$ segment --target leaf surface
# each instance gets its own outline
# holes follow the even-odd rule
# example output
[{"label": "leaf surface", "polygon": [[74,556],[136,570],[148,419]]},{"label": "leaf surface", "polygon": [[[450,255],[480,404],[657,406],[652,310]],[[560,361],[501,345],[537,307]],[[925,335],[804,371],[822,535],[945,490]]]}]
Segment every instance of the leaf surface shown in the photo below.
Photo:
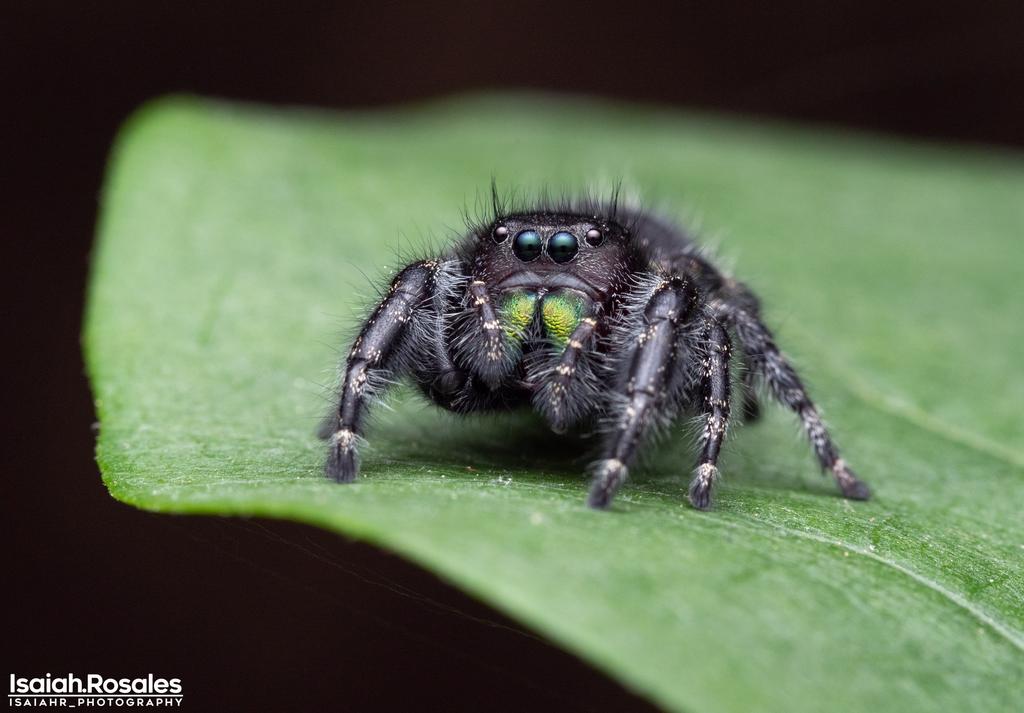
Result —
[{"label": "leaf surface", "polygon": [[[158,512],[270,516],[311,523],[397,551],[559,643],[668,709],[684,711],[1001,711],[1020,703],[1024,678],[1024,429],[1020,413],[1023,400],[1024,160],[979,149],[947,149],[877,138],[528,95],[470,97],[409,109],[339,115],[245,107],[187,98],[160,100],[137,113],[118,140],[105,191],[85,329],[86,359],[102,424],[97,455],[107,487],[120,500]],[[485,196],[492,174],[502,186],[583,189],[625,179],[626,189],[694,226],[760,295],[781,344],[803,370],[849,461],[876,491],[870,503],[845,502],[818,473],[791,416],[770,406],[762,423],[735,429],[724,454],[716,510],[698,514],[684,503],[692,456],[685,424],[655,450],[623,490],[612,513],[584,508],[587,442],[557,439],[524,414],[458,420],[402,391],[372,424],[360,482],[342,488],[321,478],[323,445],[313,436],[339,356],[380,280],[405,256],[451,239]]]}]

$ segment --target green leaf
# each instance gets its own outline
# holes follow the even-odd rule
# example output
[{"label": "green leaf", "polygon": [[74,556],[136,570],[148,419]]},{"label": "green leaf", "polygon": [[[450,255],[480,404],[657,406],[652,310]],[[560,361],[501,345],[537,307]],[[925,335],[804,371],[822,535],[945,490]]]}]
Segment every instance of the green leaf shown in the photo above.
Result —
[{"label": "green leaf", "polygon": [[[242,107],[182,98],[152,103],[129,122],[118,143],[107,183],[84,340],[101,424],[97,458],[114,497],[150,511],[278,516],[311,523],[395,550],[554,640],[668,709],[687,711],[998,711],[1020,703],[1024,678],[1024,488],[1022,284],[1024,280],[1024,160],[977,148],[956,149],[588,102],[516,95],[472,98],[403,110],[339,115]],[[722,464],[726,480],[712,513],[692,511],[684,497],[692,457],[682,425],[625,487],[611,513],[584,508],[586,443],[555,439],[527,415],[457,420],[404,393],[373,423],[360,482],[340,487],[321,478],[323,446],[313,435],[345,337],[374,291],[367,278],[397,266],[396,252],[414,251],[460,231],[464,206],[473,209],[494,174],[501,186],[582,189],[625,179],[627,190],[694,224],[764,299],[768,320],[806,375],[852,465],[877,492],[870,503],[845,502],[818,473],[791,416],[771,407],[764,422],[735,430]]]}]

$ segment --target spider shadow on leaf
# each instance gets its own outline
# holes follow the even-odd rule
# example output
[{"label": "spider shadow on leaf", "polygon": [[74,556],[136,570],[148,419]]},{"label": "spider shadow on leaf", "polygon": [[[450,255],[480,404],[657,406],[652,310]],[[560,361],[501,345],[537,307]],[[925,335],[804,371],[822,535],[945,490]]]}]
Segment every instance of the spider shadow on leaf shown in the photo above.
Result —
[{"label": "spider shadow on leaf", "polygon": [[[574,429],[558,435],[527,407],[511,411],[480,414],[469,420],[433,407],[405,386],[390,403],[392,408],[379,411],[374,419],[371,445],[366,452],[368,472],[397,463],[435,466],[473,478],[482,474],[505,475],[512,473],[518,478],[543,482],[578,483],[583,494],[590,476],[588,468],[597,456],[598,434],[591,428]],[[800,463],[800,452],[786,454],[793,436],[783,414],[773,414],[759,423],[739,426],[723,454],[725,484],[782,494],[797,492],[832,499],[833,492],[827,481],[815,475],[811,462]],[[685,487],[697,457],[692,435],[681,424],[658,437],[629,474],[632,487],[661,492],[678,490],[681,503],[685,498]],[[785,467],[759,456],[765,449],[778,450]]]},{"label": "spider shadow on leaf", "polygon": [[[404,387],[400,396],[392,402],[393,408],[377,414],[373,428],[371,446],[366,453],[369,462],[379,459],[384,462],[427,463],[452,469],[457,472],[506,474],[512,470],[520,477],[551,481],[579,480],[582,490],[590,478],[589,467],[599,455],[599,433],[592,427],[581,427],[559,434],[552,431],[539,416],[526,407],[511,411],[480,414],[469,420],[432,407],[410,389]],[[656,440],[631,473],[631,482],[635,485],[666,483],[681,487],[688,481],[696,460],[696,451],[689,433],[680,432],[666,434]]]},{"label": "spider shadow on leaf", "polygon": [[528,408],[507,412],[479,415],[472,419],[461,418],[424,404],[414,397],[406,399],[391,412],[381,416],[374,428],[375,445],[366,452],[371,458],[377,456],[390,460],[424,462],[449,467],[455,470],[509,472],[564,478],[567,474],[583,478],[587,462],[593,455],[594,440],[585,433],[577,431],[556,435]]}]

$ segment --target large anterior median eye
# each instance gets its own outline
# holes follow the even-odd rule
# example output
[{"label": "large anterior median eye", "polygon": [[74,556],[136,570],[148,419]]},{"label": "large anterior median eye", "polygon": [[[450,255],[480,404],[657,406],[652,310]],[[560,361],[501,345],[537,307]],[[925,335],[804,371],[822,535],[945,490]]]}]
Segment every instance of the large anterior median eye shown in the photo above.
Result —
[{"label": "large anterior median eye", "polygon": [[541,254],[542,248],[542,241],[538,233],[533,230],[525,230],[520,232],[515,236],[512,247],[514,253],[521,261],[528,262],[534,260]]},{"label": "large anterior median eye", "polygon": [[551,258],[557,263],[564,263],[573,259],[578,254],[578,242],[576,237],[571,233],[564,231],[560,231],[551,236],[548,242],[547,251]]}]

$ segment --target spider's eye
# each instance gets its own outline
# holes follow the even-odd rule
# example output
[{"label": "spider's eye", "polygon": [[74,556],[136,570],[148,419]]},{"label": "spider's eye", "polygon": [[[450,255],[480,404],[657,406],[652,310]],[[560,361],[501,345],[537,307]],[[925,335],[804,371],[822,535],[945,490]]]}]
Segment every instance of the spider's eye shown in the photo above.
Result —
[{"label": "spider's eye", "polygon": [[498,243],[502,243],[507,239],[509,232],[508,228],[502,225],[499,225],[494,228],[492,235],[494,242]]},{"label": "spider's eye", "polygon": [[542,241],[538,233],[533,230],[525,230],[518,233],[514,239],[512,248],[514,253],[521,261],[528,262],[534,260],[541,254],[542,248]]},{"label": "spider's eye", "polygon": [[578,252],[578,242],[576,237],[571,233],[564,231],[560,231],[551,236],[548,242],[547,251],[551,258],[557,263],[564,263],[573,259]]},{"label": "spider's eye", "polygon": [[601,245],[604,241],[604,236],[602,232],[595,228],[591,228],[586,234],[585,238],[588,245],[595,247]]}]

